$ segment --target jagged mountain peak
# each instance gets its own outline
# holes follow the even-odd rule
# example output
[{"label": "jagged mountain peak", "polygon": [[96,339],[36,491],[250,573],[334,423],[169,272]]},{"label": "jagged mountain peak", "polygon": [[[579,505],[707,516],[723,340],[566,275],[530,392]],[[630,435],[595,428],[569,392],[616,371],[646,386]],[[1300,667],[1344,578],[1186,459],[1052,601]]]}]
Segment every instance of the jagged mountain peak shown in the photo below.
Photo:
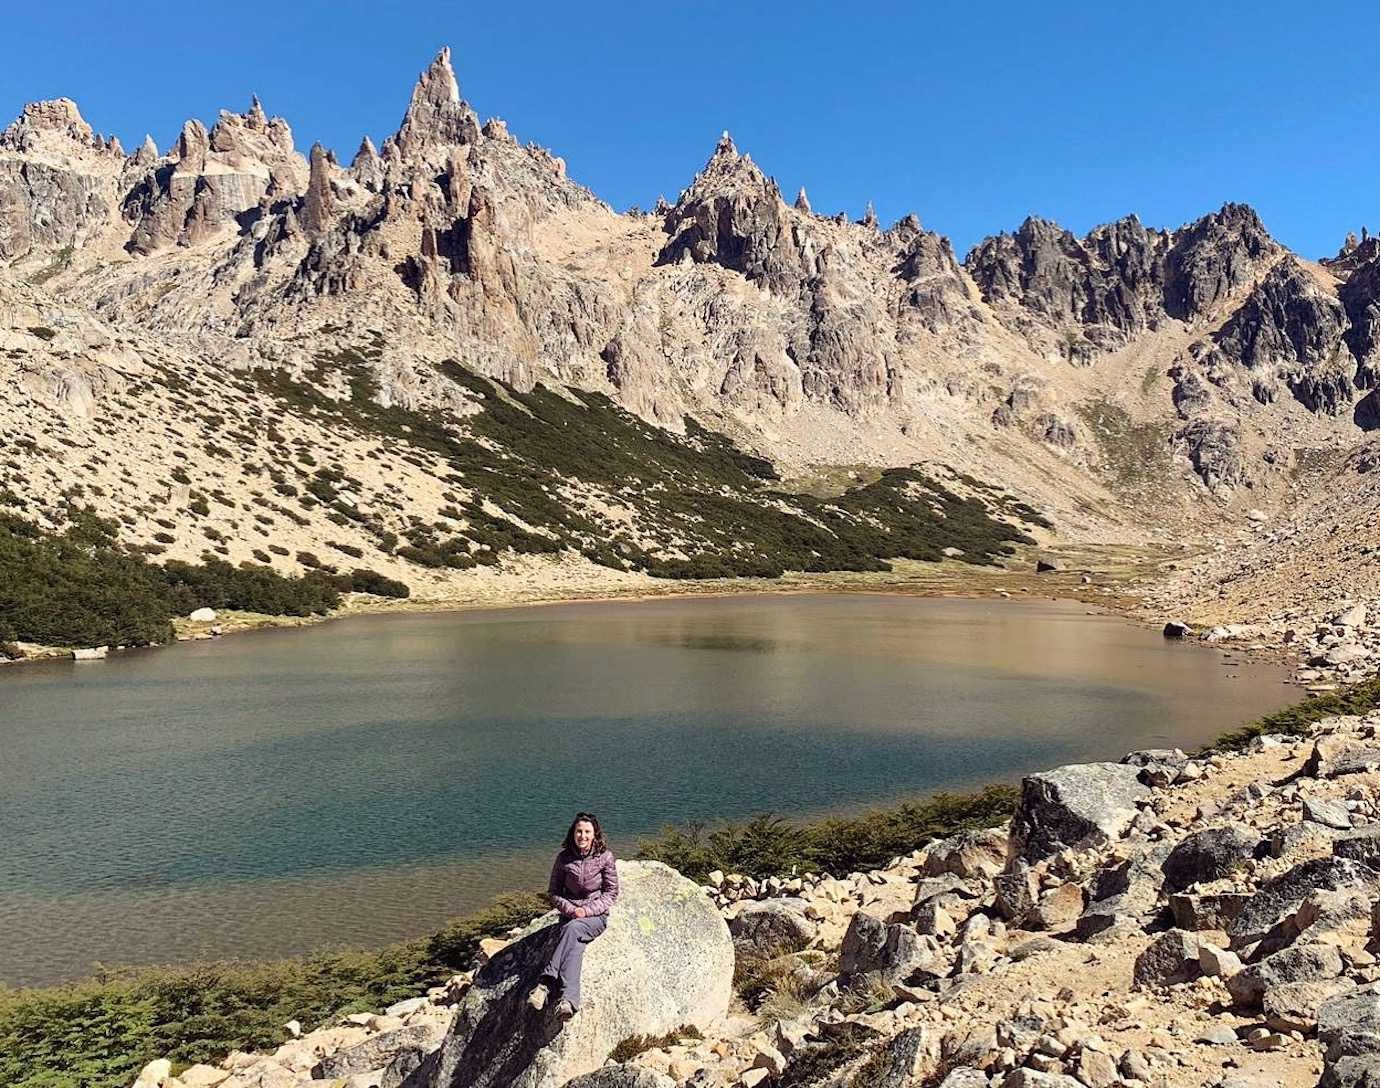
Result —
[{"label": "jagged mountain peak", "polygon": [[19,116],[0,133],[0,149],[26,154],[36,154],[59,158],[70,153],[80,154],[87,151],[110,152],[114,147],[102,139],[84,119],[76,102],[69,98],[60,98],[30,102],[24,106]]},{"label": "jagged mountain peak", "polygon": [[460,88],[452,65],[450,47],[445,45],[420,76],[413,89],[410,101],[398,131],[385,145],[384,157],[388,159],[394,153],[405,158],[424,152],[428,147],[473,143],[478,139],[480,129],[477,116],[460,95]]}]

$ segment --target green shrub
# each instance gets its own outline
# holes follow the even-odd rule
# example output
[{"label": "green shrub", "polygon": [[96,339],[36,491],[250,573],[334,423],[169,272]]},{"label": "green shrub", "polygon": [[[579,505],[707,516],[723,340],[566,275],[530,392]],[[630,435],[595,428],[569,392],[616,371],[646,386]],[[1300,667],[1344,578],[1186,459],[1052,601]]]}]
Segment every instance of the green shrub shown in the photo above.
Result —
[{"label": "green shrub", "polygon": [[1229,751],[1244,749],[1256,736],[1274,734],[1301,736],[1308,734],[1315,723],[1326,718],[1341,715],[1359,715],[1380,708],[1380,677],[1374,677],[1332,692],[1324,692],[1313,695],[1299,703],[1263,717],[1222,735],[1205,749]]},{"label": "green shrub", "polygon": [[379,950],[322,953],[269,963],[214,963],[108,972],[84,982],[39,989],[0,989],[0,1083],[9,1088],[127,1088],[147,1061],[166,1056],[176,1065],[216,1061],[232,1050],[270,1050],[282,1041],[282,1024],[295,1017],[307,1032],[349,1012],[377,1009],[419,993],[467,965],[481,937],[499,935],[543,912],[546,904],[539,895],[505,897],[476,915],[456,920],[431,939],[405,942]]},{"label": "green shrub", "polygon": [[171,619],[200,607],[239,609],[277,615],[319,615],[339,605],[336,589],[303,579],[289,578],[253,563],[241,569],[216,558],[199,565],[171,561],[164,568],[148,562],[146,554],[158,546],[148,545],[141,554],[118,545],[116,524],[82,511],[72,513],[68,527],[62,533],[48,533],[13,515],[0,514],[0,632],[8,632],[8,638],[57,646],[140,645],[171,640]]},{"label": "green shrub", "polygon": [[1019,790],[1011,785],[991,785],[971,795],[941,793],[927,799],[850,817],[834,817],[803,824],[768,815],[711,828],[693,824],[683,828],[667,828],[658,837],[640,841],[637,857],[661,861],[700,881],[715,869],[757,877],[786,873],[792,869],[840,874],[879,866],[930,841],[964,829],[988,827],[1005,822],[1013,812]]},{"label": "green shrub", "polygon": [[550,908],[544,896],[533,892],[523,892],[504,895],[482,911],[453,921],[429,939],[426,946],[427,955],[431,961],[449,969],[462,970],[473,957],[482,938],[501,935],[514,926],[523,925]]}]

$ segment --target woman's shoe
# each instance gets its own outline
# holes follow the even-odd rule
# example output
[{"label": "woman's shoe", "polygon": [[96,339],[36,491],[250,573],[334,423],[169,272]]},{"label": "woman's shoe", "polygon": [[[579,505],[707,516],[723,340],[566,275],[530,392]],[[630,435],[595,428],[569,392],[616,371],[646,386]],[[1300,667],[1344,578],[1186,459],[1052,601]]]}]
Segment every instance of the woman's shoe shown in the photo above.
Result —
[{"label": "woman's shoe", "polygon": [[578,1011],[569,1000],[563,999],[557,1004],[555,1011],[556,1015],[560,1020],[567,1021],[571,1019]]},{"label": "woman's shoe", "polygon": [[549,994],[549,990],[546,982],[539,982],[530,992],[527,1000],[530,1007],[537,1011],[541,1011],[545,1008]]}]

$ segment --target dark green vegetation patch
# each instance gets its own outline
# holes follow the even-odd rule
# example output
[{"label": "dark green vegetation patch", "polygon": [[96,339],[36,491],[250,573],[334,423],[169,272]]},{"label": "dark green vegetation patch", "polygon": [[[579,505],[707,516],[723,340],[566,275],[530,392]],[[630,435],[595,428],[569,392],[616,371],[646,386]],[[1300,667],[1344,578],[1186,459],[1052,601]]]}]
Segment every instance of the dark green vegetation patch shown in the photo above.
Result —
[{"label": "dark green vegetation patch", "polygon": [[110,972],[89,981],[40,989],[0,990],[0,1083],[9,1088],[127,1088],[147,1061],[167,1056],[177,1072],[190,1063],[215,1062],[233,1049],[270,1050],[283,1041],[283,1023],[297,1018],[308,1032],[352,1011],[374,1011],[442,983],[473,956],[481,937],[499,935],[546,910],[542,898],[534,894],[506,896],[484,911],[453,923],[432,939],[406,942],[375,951],[324,953],[271,963],[216,963]]},{"label": "dark green vegetation patch", "polygon": [[[440,374],[480,400],[483,410],[463,418],[380,403],[368,358],[347,350],[321,357],[301,382],[278,370],[254,370],[254,380],[296,413],[429,454],[441,462],[427,467],[472,496],[447,510],[464,524],[413,525],[396,554],[421,566],[463,568],[494,563],[502,551],[536,554],[572,549],[603,565],[668,578],[777,577],[786,571],[888,571],[888,558],[941,560],[945,548],[959,548],[970,562],[987,563],[1030,538],[996,513],[1047,525],[1034,511],[960,497],[914,468],[891,468],[877,480],[828,499],[773,489],[778,477],[770,462],[739,450],[730,440],[687,417],[684,438],[647,424],[598,393],[572,391],[566,396],[541,386],[529,392],[475,374],[452,360],[440,365]],[[610,500],[629,508],[639,532],[598,512],[599,503]],[[350,394],[337,400],[320,390],[333,376],[344,380]],[[316,497],[330,502],[336,488],[323,477],[312,485]]]},{"label": "dark green vegetation patch", "polygon": [[1333,691],[1315,694],[1297,704],[1265,716],[1217,738],[1207,749],[1233,751],[1244,749],[1255,737],[1272,734],[1302,736],[1309,734],[1313,725],[1326,718],[1345,715],[1361,715],[1380,708],[1380,675]]},{"label": "dark green vegetation patch", "polygon": [[991,827],[1007,821],[1014,811],[1019,789],[1013,786],[992,785],[970,795],[941,793],[929,798],[855,816],[833,817],[804,825],[775,816],[761,816],[708,829],[701,825],[667,829],[658,837],[640,842],[638,856],[663,862],[701,882],[715,869],[757,877],[811,871],[838,875],[878,867],[933,840],[962,830]]},{"label": "dark green vegetation patch", "polygon": [[315,574],[305,578],[285,577],[266,566],[250,563],[239,566],[211,558],[198,565],[175,561],[159,566],[118,543],[116,523],[74,510],[61,533],[49,533],[12,514],[0,513],[0,644],[21,641],[54,646],[137,646],[170,641],[173,635],[171,619],[202,607],[277,615],[305,616],[326,613],[338,605],[340,591],[353,591],[406,598],[409,587],[370,570],[358,570],[348,575]]}]

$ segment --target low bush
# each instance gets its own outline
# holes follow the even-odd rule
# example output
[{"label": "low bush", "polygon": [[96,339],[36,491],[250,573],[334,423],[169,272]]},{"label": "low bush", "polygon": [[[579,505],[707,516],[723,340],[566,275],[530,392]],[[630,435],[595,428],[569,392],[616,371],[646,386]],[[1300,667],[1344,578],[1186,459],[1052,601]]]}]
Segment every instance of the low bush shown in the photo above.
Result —
[{"label": "low bush", "polygon": [[0,638],[58,646],[145,645],[172,639],[171,619],[201,607],[252,611],[275,615],[320,615],[339,605],[338,590],[309,580],[285,577],[266,567],[251,564],[238,568],[216,558],[199,565],[172,561],[164,567],[148,562],[146,549],[139,553],[119,545],[116,524],[82,511],[72,511],[68,526],[60,533],[45,532],[17,516],[0,514]]},{"label": "low bush", "polygon": [[757,877],[787,873],[792,869],[840,874],[879,866],[930,841],[964,829],[987,827],[1002,823],[1013,813],[1018,791],[1013,785],[992,785],[970,795],[945,794],[855,816],[831,817],[812,823],[799,823],[768,815],[710,828],[700,825],[666,829],[659,836],[639,842],[638,856],[663,862],[700,881],[715,869]]},{"label": "low bush", "polygon": [[178,1067],[197,1062],[214,1062],[232,1050],[272,1049],[282,1041],[284,1022],[297,1018],[307,1032],[351,1011],[373,1011],[425,991],[468,963],[482,937],[500,935],[546,910],[541,896],[508,896],[475,915],[456,920],[433,938],[399,943],[380,950],[322,953],[268,963],[212,963],[107,972],[85,982],[45,988],[12,990],[0,987],[0,1083],[9,1088],[127,1088],[147,1061],[166,1056]]},{"label": "low bush", "polygon": [[1216,738],[1205,750],[1235,751],[1243,749],[1257,736],[1273,734],[1306,735],[1314,724],[1326,718],[1341,715],[1359,715],[1380,708],[1380,676],[1332,691],[1315,694],[1297,704],[1265,716]]}]

